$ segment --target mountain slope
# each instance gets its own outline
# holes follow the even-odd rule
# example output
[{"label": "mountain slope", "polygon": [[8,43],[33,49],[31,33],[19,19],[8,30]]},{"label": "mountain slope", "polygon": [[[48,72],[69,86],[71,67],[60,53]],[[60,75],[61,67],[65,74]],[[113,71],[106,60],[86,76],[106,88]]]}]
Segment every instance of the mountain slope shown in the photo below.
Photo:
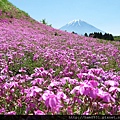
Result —
[{"label": "mountain slope", "polygon": [[60,28],[60,30],[67,30],[69,32],[73,32],[73,31],[79,34],[84,35],[85,33],[89,33],[87,34],[95,32],[100,32],[105,33],[103,31],[85,22],[80,20],[74,20],[72,21]]}]

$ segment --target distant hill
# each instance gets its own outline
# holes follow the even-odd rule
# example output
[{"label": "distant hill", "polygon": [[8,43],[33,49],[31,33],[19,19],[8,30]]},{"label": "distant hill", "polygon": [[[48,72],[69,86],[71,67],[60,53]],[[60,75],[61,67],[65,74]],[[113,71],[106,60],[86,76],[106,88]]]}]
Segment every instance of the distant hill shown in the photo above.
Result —
[{"label": "distant hill", "polygon": [[105,32],[89,24],[85,22],[80,20],[81,19],[75,20],[74,20],[68,23],[59,29],[61,30],[65,30],[69,32],[73,32],[73,31],[78,34],[83,35],[86,33],[89,34],[89,33],[98,32],[105,33]]}]

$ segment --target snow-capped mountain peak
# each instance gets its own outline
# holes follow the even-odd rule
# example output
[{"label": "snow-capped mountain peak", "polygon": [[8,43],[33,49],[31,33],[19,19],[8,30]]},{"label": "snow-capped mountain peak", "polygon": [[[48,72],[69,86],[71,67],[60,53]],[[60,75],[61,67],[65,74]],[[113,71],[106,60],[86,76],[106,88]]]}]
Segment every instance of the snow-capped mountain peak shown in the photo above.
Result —
[{"label": "snow-capped mountain peak", "polygon": [[60,28],[61,30],[65,30],[69,32],[73,32],[73,31],[77,33],[78,34],[84,35],[85,33],[89,33],[87,34],[95,32],[100,32],[105,33],[105,32],[87,23],[79,19],[77,19],[72,21],[71,21],[67,23],[67,24]]},{"label": "snow-capped mountain peak", "polygon": [[67,24],[69,25],[77,23],[80,25],[80,22],[83,22],[79,19],[77,19],[72,21],[71,21]]}]

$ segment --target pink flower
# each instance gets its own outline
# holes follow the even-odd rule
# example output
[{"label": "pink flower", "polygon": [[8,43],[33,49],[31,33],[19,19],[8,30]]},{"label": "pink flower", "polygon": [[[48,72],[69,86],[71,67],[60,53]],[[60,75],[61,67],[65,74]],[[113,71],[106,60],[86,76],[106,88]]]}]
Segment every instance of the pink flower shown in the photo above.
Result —
[{"label": "pink flower", "polygon": [[45,105],[49,108],[50,108],[54,111],[58,111],[60,106],[60,102],[57,97],[54,93],[50,91],[46,91],[43,95],[42,97],[44,101],[45,99]]},{"label": "pink flower", "polygon": [[33,58],[33,61],[36,61],[39,57],[38,53],[37,55],[36,53]]},{"label": "pink flower", "polygon": [[0,109],[0,114],[1,114],[5,112],[5,108],[1,108],[3,109]]},{"label": "pink flower", "polygon": [[49,70],[49,74],[50,73],[52,74],[56,72],[51,68]]},{"label": "pink flower", "polygon": [[56,81],[52,81],[54,82],[51,82],[49,86],[51,86],[51,87],[60,85],[61,83]]},{"label": "pink flower", "polygon": [[9,68],[8,67],[7,65],[1,72],[3,74],[7,73]]},{"label": "pink flower", "polygon": [[82,100],[77,97],[75,97],[73,98],[74,102],[78,102],[79,104],[83,103]]},{"label": "pink flower", "polygon": [[67,96],[61,91],[56,93],[58,94],[57,95],[58,99],[62,99],[61,98],[65,100],[66,98],[67,100]]},{"label": "pink flower", "polygon": [[0,82],[4,82],[2,81],[5,80],[6,76],[0,76]]},{"label": "pink flower", "polygon": [[89,83],[91,86],[96,87],[100,84],[98,82],[94,80],[90,80]]},{"label": "pink flower", "polygon": [[10,83],[5,83],[3,87],[3,88],[8,89],[10,88],[10,90],[13,86],[14,88],[19,86],[18,83],[19,82],[8,82]]},{"label": "pink flower", "polygon": [[109,90],[109,92],[120,92],[120,88],[116,87],[110,87]]},{"label": "pink flower", "polygon": [[76,75],[79,77],[77,78],[82,79],[83,78],[83,74],[81,73],[80,73]]},{"label": "pink flower", "polygon": [[72,89],[70,93],[72,94],[76,94],[75,93],[83,95],[84,91],[84,88],[80,86],[75,86],[77,87],[73,88],[73,91]]},{"label": "pink flower", "polygon": [[105,81],[105,85],[116,86],[116,87],[120,85],[119,84],[117,81],[109,80],[107,81]]},{"label": "pink flower", "polygon": [[36,109],[36,104],[32,102],[29,101],[28,105],[27,103],[26,113],[27,113],[32,110]]},{"label": "pink flower", "polygon": [[22,107],[22,102],[19,98],[17,101],[18,106],[21,107]]},{"label": "pink flower", "polygon": [[58,100],[62,100],[61,99],[65,101],[67,103],[69,103],[70,99],[69,101],[69,97],[68,99],[67,96],[64,92],[60,91],[58,93],[57,91],[57,96]]},{"label": "pink flower", "polygon": [[28,89],[24,89],[26,90],[23,92],[27,93],[26,97],[30,97],[35,96],[38,94],[40,94],[41,91],[42,93],[42,89],[36,86],[33,86]]},{"label": "pink flower", "polygon": [[98,68],[98,69],[91,68],[89,71],[89,73],[93,74],[97,76],[101,75],[99,74],[104,74],[104,72],[102,68]]},{"label": "pink flower", "polygon": [[97,96],[97,89],[96,89],[93,87],[85,87],[84,95],[86,95],[92,98],[96,98]]},{"label": "pink flower", "polygon": [[46,99],[45,103],[47,107],[53,108],[57,107],[58,101],[57,96],[55,95],[48,95],[50,96]]},{"label": "pink flower", "polygon": [[78,80],[74,79],[70,79],[68,80],[70,84],[74,85],[74,84],[78,83]]},{"label": "pink flower", "polygon": [[40,110],[38,110],[34,111],[34,114],[37,115],[45,115],[45,113],[44,112]]},{"label": "pink flower", "polygon": [[90,113],[90,109],[88,108],[89,109],[82,114],[83,115],[89,115]]},{"label": "pink flower", "polygon": [[60,80],[63,85],[67,83],[66,82],[71,78],[67,77],[63,77],[65,78],[61,78]]},{"label": "pink flower", "polygon": [[41,85],[44,80],[43,78],[36,78],[35,80],[31,81],[32,85],[40,84]]},{"label": "pink flower", "polygon": [[73,115],[72,107],[70,106],[68,106],[67,109],[67,111],[69,115]]},{"label": "pink flower", "polygon": [[55,95],[54,94],[52,91],[46,90],[42,96],[42,98],[44,101],[48,98],[50,94],[51,94]]},{"label": "pink flower", "polygon": [[19,71],[19,72],[24,73],[27,71],[23,68],[22,67]]},{"label": "pink flower", "polygon": [[103,100],[105,102],[111,102],[111,101],[115,102],[115,100],[109,93],[102,91],[104,90],[98,89],[98,91],[97,96]]},{"label": "pink flower", "polygon": [[81,83],[81,85],[80,86],[76,86],[70,93],[72,94],[76,93],[76,95],[82,94],[80,95],[86,95],[93,98],[96,98],[97,94],[97,89],[96,89],[88,84],[86,83]]},{"label": "pink flower", "polygon": [[16,112],[15,111],[12,111],[5,113],[5,115],[16,115]]}]

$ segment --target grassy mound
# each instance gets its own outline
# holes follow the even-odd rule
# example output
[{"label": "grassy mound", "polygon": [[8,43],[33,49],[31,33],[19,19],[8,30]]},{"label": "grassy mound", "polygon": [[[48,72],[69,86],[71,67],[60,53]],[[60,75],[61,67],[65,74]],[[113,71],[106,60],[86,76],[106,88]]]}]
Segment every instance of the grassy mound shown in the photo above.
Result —
[{"label": "grassy mound", "polygon": [[29,15],[25,12],[16,7],[7,0],[0,0],[0,18],[7,18],[5,17],[10,18],[18,18],[25,17],[29,17]]}]

